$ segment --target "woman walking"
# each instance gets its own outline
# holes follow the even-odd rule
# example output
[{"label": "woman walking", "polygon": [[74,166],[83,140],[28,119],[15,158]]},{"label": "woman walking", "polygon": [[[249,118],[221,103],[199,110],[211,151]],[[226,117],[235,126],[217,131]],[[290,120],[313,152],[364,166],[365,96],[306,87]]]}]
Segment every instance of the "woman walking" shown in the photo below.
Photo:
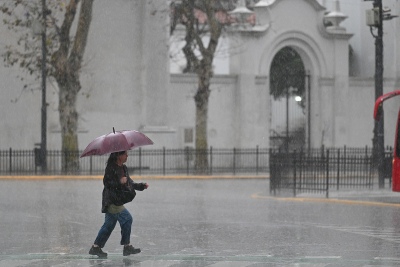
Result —
[{"label": "woman walking", "polygon": [[[103,225],[99,231],[97,236],[89,252],[89,254],[104,258],[107,257],[107,253],[103,252],[102,249],[105,245],[116,225],[117,221],[119,222],[121,229],[121,240],[120,244],[123,245],[123,255],[126,256],[133,254],[140,253],[141,249],[133,247],[130,243],[130,238],[132,221],[132,217],[128,210],[123,205],[123,204],[132,200],[135,195],[135,190],[142,191],[148,188],[148,183],[135,183],[129,176],[125,163],[128,157],[127,151],[122,151],[111,153],[108,159],[103,180],[104,187],[102,195],[102,213],[105,213],[105,220]],[[130,192],[131,200],[124,200],[124,195],[126,192]]]}]

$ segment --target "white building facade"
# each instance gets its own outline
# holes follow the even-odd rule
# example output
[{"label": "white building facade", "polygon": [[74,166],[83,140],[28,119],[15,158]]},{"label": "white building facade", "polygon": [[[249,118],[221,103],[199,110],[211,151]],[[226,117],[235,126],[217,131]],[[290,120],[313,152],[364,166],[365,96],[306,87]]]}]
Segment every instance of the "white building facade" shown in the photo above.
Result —
[{"label": "white building facade", "polygon": [[[208,121],[208,141],[210,146],[218,148],[237,148],[270,147],[271,121],[273,116],[269,88],[271,63],[275,55],[284,47],[291,47],[299,54],[309,75],[310,104],[306,110],[306,134],[311,147],[337,147],[342,146],[357,147],[372,146],[374,121],[372,117],[375,91],[374,87],[375,55],[374,39],[365,23],[365,10],[372,8],[372,1],[339,0],[341,9],[337,10],[336,1],[298,0],[261,0],[254,6],[256,25],[241,29],[232,27],[221,42],[230,51],[215,60],[215,74],[212,81]],[[180,68],[170,58],[169,15],[167,1],[97,0],[94,5],[93,18],[81,79],[82,91],[78,99],[79,125],[79,145],[82,150],[95,137],[112,131],[112,127],[118,130],[135,129],[145,132],[155,143],[154,148],[181,148],[194,145],[195,111],[194,97],[198,78],[194,75],[178,73]],[[21,93],[24,82],[16,78],[20,70],[1,67],[2,93],[0,109],[3,116],[1,123],[3,133],[0,142],[0,149],[32,149],[35,143],[40,143],[40,90],[26,90]],[[400,88],[400,18],[384,22],[384,93]],[[61,138],[57,107],[57,89],[54,82],[49,81],[47,97],[48,111],[47,148],[56,151],[61,148]],[[385,145],[392,145],[395,128],[395,123],[400,101],[394,99],[385,104]],[[341,24],[324,27],[324,19],[334,10],[347,16]],[[400,8],[400,2],[395,0],[383,0],[385,6],[390,7],[394,15]],[[12,41],[12,34],[1,26],[0,33]]]}]

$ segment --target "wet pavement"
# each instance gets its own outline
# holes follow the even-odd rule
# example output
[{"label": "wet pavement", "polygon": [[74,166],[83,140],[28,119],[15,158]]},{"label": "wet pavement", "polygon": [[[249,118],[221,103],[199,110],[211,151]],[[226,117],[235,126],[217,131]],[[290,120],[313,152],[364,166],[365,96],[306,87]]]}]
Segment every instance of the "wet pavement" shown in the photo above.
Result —
[{"label": "wet pavement", "polygon": [[142,248],[142,253],[125,257],[119,244],[120,230],[118,224],[103,250],[110,254],[106,260],[87,254],[104,219],[104,215],[100,213],[102,184],[101,180],[55,180],[0,180],[0,266],[194,266],[198,267],[233,266],[243,267],[248,266],[400,266],[400,193],[394,193],[387,189],[330,192],[329,200],[322,195],[301,194],[296,197],[286,196],[273,197],[269,195],[268,180],[260,179],[155,179],[147,180],[150,186],[148,190],[138,193],[134,201],[126,205],[134,219],[131,238],[132,245]]}]

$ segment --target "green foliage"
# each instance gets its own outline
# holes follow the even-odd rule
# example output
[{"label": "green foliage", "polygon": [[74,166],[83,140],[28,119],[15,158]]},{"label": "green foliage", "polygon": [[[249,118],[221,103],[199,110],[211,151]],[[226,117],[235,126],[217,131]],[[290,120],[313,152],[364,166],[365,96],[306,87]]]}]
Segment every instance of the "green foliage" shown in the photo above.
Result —
[{"label": "green foliage", "polygon": [[288,92],[292,95],[305,96],[305,75],[306,75],[303,63],[301,58],[297,52],[292,48],[286,47],[279,51],[275,56],[271,65],[270,78],[270,93],[275,99],[279,99],[286,96],[288,88],[294,88]]}]

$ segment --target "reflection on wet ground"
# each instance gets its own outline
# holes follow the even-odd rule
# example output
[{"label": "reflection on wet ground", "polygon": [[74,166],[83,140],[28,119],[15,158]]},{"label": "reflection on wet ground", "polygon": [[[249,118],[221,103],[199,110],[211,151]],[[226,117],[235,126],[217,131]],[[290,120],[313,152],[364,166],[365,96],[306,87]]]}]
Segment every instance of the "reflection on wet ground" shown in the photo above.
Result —
[{"label": "reflection on wet ground", "polygon": [[328,267],[339,266],[399,266],[400,262],[400,258],[385,258],[377,257],[367,260],[353,259],[344,259],[340,256],[311,256],[291,258],[287,257],[278,257],[270,255],[244,255],[223,257],[199,255],[177,255],[139,256],[137,255],[132,258],[124,257],[120,255],[111,255],[106,259],[99,259],[85,255],[45,254],[28,254],[26,255],[4,255],[0,257],[0,266],[96,266],[138,266],[142,267],[167,266],[190,266],[227,267],[284,266],[320,267],[324,266]]},{"label": "reflection on wet ground", "polygon": [[[120,230],[118,225],[103,250],[109,253],[108,259],[98,259],[87,253],[105,217],[100,213],[102,184],[100,180],[84,180],[20,181],[0,180],[0,266],[141,266],[191,266],[202,267],[231,266],[235,267],[256,266],[328,266],[400,266],[400,205],[373,206],[370,198],[362,205],[358,202],[328,201],[324,198],[307,201],[305,197],[294,200],[290,198],[280,199],[268,196],[268,181],[259,179],[235,179],[211,180],[149,180],[150,188],[138,194],[134,201],[126,205],[134,219],[131,239],[134,246],[142,248],[142,254],[122,257],[122,249],[119,244]],[[399,196],[389,195],[393,203],[399,202]]]}]

